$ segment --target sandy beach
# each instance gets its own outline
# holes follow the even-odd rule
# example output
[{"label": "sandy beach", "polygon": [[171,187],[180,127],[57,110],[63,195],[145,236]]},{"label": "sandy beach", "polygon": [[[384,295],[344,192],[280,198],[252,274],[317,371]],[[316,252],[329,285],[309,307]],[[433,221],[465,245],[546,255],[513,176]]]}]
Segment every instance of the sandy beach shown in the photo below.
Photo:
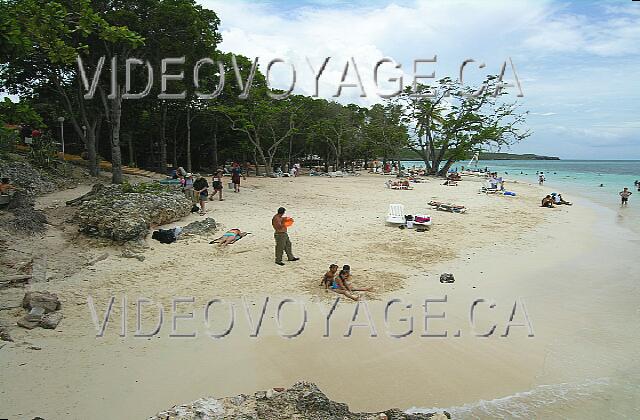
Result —
[{"label": "sandy beach", "polygon": [[[163,409],[209,395],[233,395],[306,380],[315,382],[334,400],[346,402],[355,410],[446,408],[458,418],[535,417],[561,416],[603,418],[598,414],[616,412],[628,418],[639,412],[638,398],[631,385],[638,380],[638,288],[626,265],[638,256],[638,237],[617,225],[614,213],[564,191],[575,203],[573,207],[539,208],[545,188],[522,183],[507,184],[517,197],[479,194],[480,178],[467,177],[456,187],[442,186],[440,179],[429,179],[408,192],[386,189],[383,176],[364,174],[358,177],[249,178],[238,195],[226,190],[225,202],[207,202],[208,215],[221,225],[218,234],[236,226],[252,234],[224,250],[208,243],[212,238],[192,237],[166,246],[148,238],[144,261],[122,258],[118,246],[99,246],[68,228],[63,231],[53,222],[43,239],[15,241],[9,253],[46,253],[50,281],[29,287],[58,293],[63,305],[64,320],[56,330],[11,330],[15,341],[0,347],[2,376],[11,379],[0,384],[3,415],[13,418],[146,418]],[[319,287],[321,276],[330,263],[351,264],[354,284],[375,289],[363,294],[364,305],[341,299],[330,319],[330,335],[326,338],[326,315],[337,296]],[[273,233],[269,220],[280,205],[296,220],[289,232],[298,261],[279,268],[273,262]],[[403,203],[407,213],[431,213],[434,225],[426,232],[387,226],[384,221],[390,203]],[[64,201],[91,189],[87,185],[41,197],[38,204],[54,220],[65,216]],[[142,331],[152,332],[159,319],[154,304],[163,304],[164,314],[161,330],[152,337],[135,337],[136,301],[140,296],[154,302],[142,308]],[[92,297],[101,323],[111,296],[115,304],[104,337],[97,338],[87,297]],[[458,214],[429,210],[425,203],[432,200],[466,205],[468,213]],[[172,337],[172,301],[184,297],[175,313],[193,313],[193,319],[179,319],[175,333],[197,337]],[[229,320],[227,303],[235,304],[235,324],[226,338],[212,339],[209,333],[224,331]],[[213,298],[222,300],[211,323],[207,328],[204,306]],[[301,302],[308,312],[304,331],[294,339],[282,336],[297,330],[302,321]],[[265,314],[258,337],[249,337],[267,296]],[[120,338],[123,296],[127,296],[126,336]],[[282,326],[276,324],[278,305],[284,297],[298,300],[282,308]],[[358,306],[357,324],[374,324],[375,338],[370,326],[355,326],[350,337],[345,337]],[[487,302],[477,304],[475,330],[470,326],[469,313],[477,298]],[[455,273],[455,284],[441,284],[438,277],[444,272]],[[425,330],[425,299],[431,316],[446,313],[445,319],[429,319]],[[0,310],[3,320],[12,319],[21,309]],[[385,307],[392,298],[403,301],[392,306],[385,323]],[[171,226],[184,225],[203,217],[195,214]],[[514,326],[503,336],[515,304]],[[487,337],[475,336],[489,331],[494,324],[495,332]],[[2,291],[7,302],[17,297]]]}]

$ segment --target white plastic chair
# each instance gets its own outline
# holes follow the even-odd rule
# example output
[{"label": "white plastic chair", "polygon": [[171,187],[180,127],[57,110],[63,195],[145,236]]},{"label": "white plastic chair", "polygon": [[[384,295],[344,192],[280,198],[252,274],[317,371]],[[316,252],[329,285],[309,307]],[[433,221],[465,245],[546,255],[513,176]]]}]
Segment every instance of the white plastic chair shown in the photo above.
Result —
[{"label": "white plastic chair", "polygon": [[404,206],[401,204],[389,204],[389,210],[388,215],[386,221],[387,223],[396,224],[405,224],[406,222],[404,210]]}]

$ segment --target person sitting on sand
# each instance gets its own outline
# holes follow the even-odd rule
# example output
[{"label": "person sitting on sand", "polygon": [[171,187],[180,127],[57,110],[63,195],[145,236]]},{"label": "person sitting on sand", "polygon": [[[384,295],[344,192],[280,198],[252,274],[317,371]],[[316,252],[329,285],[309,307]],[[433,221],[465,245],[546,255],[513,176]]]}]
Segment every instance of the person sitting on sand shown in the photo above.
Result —
[{"label": "person sitting on sand", "polygon": [[564,200],[561,194],[558,194],[558,198],[559,198],[561,204],[566,205],[570,205],[571,207],[572,203]]},{"label": "person sitting on sand", "polygon": [[16,190],[16,187],[11,184],[9,178],[2,178],[0,182],[0,194],[9,194],[10,191],[15,190]]},{"label": "person sitting on sand", "polygon": [[239,229],[235,228],[227,231],[221,237],[217,238],[210,242],[211,244],[216,243],[220,246],[224,246],[232,244],[239,240],[248,234],[248,232],[243,232]]},{"label": "person sitting on sand", "polygon": [[341,279],[346,287],[348,291],[352,292],[361,291],[371,291],[371,288],[356,288],[352,287],[352,278],[350,272],[350,266],[345,264],[340,272],[337,277]]},{"label": "person sitting on sand", "polygon": [[331,290],[337,293],[342,294],[347,297],[355,301],[359,301],[359,296],[355,294],[350,290],[346,284],[343,276],[344,272],[340,270],[340,274],[334,278],[330,287]]},{"label": "person sitting on sand", "polygon": [[338,267],[339,266],[335,264],[331,264],[329,267],[329,271],[327,271],[324,275],[322,280],[320,284],[322,286],[324,286],[325,290],[327,290],[332,286],[337,273]]},{"label": "person sitting on sand", "polygon": [[548,195],[544,198],[543,198],[541,206],[544,207],[552,208],[554,207],[553,203],[554,201],[551,195]]}]

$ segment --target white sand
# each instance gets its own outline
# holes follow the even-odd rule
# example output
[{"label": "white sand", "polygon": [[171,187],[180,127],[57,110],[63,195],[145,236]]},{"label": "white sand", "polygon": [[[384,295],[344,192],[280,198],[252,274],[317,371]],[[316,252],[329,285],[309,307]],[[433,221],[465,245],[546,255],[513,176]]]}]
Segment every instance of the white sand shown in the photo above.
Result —
[{"label": "white sand", "polygon": [[[639,412],[637,400],[625,400],[626,383],[637,384],[639,343],[637,325],[639,292],[628,267],[638,254],[637,238],[613,224],[614,216],[578,198],[574,207],[539,208],[544,191],[535,185],[512,184],[507,188],[518,193],[517,198],[478,194],[479,180],[466,179],[457,187],[445,187],[435,180],[416,185],[412,191],[396,191],[383,188],[384,177],[368,175],[355,178],[248,179],[239,195],[225,190],[225,201],[208,203],[208,215],[220,223],[222,231],[235,226],[253,233],[225,250],[207,243],[212,238],[193,238],[166,246],[150,240],[145,262],[121,258],[115,248],[90,249],[80,237],[76,247],[63,246],[70,235],[53,229],[39,246],[20,242],[15,245],[47,252],[55,279],[36,287],[56,292],[62,299],[65,318],[56,331],[12,329],[16,342],[0,349],[2,411],[0,416],[41,416],[47,418],[143,418],[169,406],[209,395],[228,395],[287,385],[302,379],[316,382],[331,398],[349,403],[355,410],[374,410],[392,407],[449,407],[507,396],[546,384],[577,383],[605,378],[614,382],[603,400],[592,398],[540,408],[533,414],[544,418],[548,409],[555,415],[572,417],[578,413],[606,413],[614,407],[625,415]],[[335,295],[317,286],[329,263],[351,264],[355,284],[376,288],[366,296],[379,336],[371,339],[368,328],[356,328],[354,337],[342,338],[356,304],[342,301],[331,320],[331,338],[322,338],[324,323],[318,304],[327,310]],[[237,304],[236,325],[229,337],[219,341],[207,337],[202,306],[211,298],[223,298]],[[273,263],[273,235],[269,220],[281,204],[296,221],[289,232],[299,261],[280,268]],[[309,322],[303,334],[294,340],[280,337],[274,318],[280,297],[300,298],[307,303]],[[120,309],[116,308],[105,338],[96,339],[86,299],[91,294],[101,315],[110,296],[129,298],[127,338],[119,338]],[[164,327],[155,338],[135,338],[135,299],[142,296],[165,305]],[[386,300],[399,297],[414,305],[401,313],[414,316],[414,334],[402,339],[389,338],[383,317]],[[388,204],[403,203],[408,213],[431,213],[434,223],[430,231],[421,233],[384,225]],[[195,305],[181,304],[181,314],[194,309],[195,320],[180,321],[179,332],[197,331],[198,338],[170,338],[172,297],[194,297]],[[259,338],[249,338],[248,323],[239,297],[250,299],[253,314],[266,295],[271,298]],[[500,338],[515,300],[524,301],[536,337],[528,338],[526,328],[514,327],[509,337]],[[424,330],[424,299],[447,296],[447,303],[433,304],[430,313],[447,312],[447,319],[429,321],[434,332],[448,330],[448,338],[420,338]],[[475,338],[467,320],[472,302],[479,297],[496,302],[495,309],[478,306],[479,328],[499,327],[491,338]],[[429,200],[448,201],[468,206],[468,214],[456,214],[432,211],[425,205]],[[70,266],[107,252],[110,257],[63,279]],[[286,308],[286,330],[294,330],[300,315],[292,305]],[[445,286],[437,281],[441,272],[454,272],[457,282]],[[406,323],[398,322],[400,311],[393,308],[391,330],[406,330]],[[151,330],[155,315],[150,309],[143,314],[145,330]],[[67,192],[45,198],[47,206],[54,206]],[[4,320],[21,313],[18,309],[0,312]],[[202,216],[192,215],[178,224],[184,225]],[[43,350],[27,350],[33,344]],[[452,337],[460,329],[461,338]]]}]

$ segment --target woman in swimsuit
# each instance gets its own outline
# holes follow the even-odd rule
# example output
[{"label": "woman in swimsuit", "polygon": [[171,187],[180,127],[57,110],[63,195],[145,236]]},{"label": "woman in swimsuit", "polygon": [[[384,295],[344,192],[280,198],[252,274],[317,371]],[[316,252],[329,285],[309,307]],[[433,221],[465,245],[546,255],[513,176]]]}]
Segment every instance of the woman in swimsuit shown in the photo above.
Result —
[{"label": "woman in swimsuit", "polygon": [[224,246],[229,245],[235,243],[235,242],[248,234],[247,232],[243,232],[239,229],[234,228],[227,231],[220,237],[210,242],[213,243],[218,243],[219,246]]},{"label": "woman in swimsuit", "polygon": [[338,275],[335,278],[330,288],[334,292],[342,294],[351,299],[355,301],[359,301],[359,295],[352,293],[358,291],[371,291],[371,288],[352,288],[350,284],[351,275],[350,274],[350,267],[347,265],[345,265]]}]

